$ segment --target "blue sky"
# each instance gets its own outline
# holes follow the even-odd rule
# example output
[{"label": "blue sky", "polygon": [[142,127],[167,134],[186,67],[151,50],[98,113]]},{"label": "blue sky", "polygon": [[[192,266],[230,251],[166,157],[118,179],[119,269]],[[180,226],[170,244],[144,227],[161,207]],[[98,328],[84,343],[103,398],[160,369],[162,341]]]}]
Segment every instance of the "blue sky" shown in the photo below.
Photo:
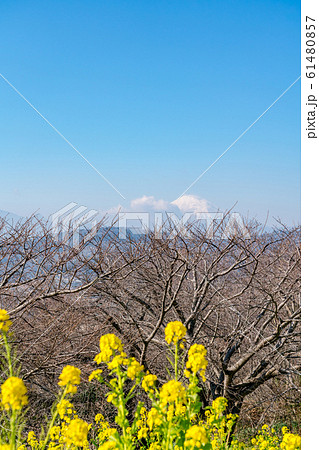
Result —
[{"label": "blue sky", "polygon": [[[147,198],[148,207],[155,209],[159,201],[172,202],[300,75],[300,4],[296,1],[168,1],[4,1],[0,3],[1,73],[124,195],[125,201],[42,120],[4,81],[0,78],[0,209],[23,215],[39,210],[44,215],[52,213],[71,201],[99,210],[106,211],[120,204],[127,209],[136,199]],[[300,206],[300,80],[222,159],[193,186],[187,194],[225,210],[236,204],[236,210],[263,221],[267,213],[289,224],[299,223]]]}]

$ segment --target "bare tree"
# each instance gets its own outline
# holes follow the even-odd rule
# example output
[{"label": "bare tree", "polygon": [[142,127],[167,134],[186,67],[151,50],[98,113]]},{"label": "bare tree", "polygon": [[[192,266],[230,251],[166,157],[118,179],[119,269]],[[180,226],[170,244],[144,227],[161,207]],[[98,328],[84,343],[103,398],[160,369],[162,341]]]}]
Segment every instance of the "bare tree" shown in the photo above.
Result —
[{"label": "bare tree", "polygon": [[149,252],[144,264],[135,268],[123,282],[117,279],[98,282],[94,287],[102,305],[106,305],[113,320],[120,325],[124,336],[130,336],[135,353],[143,364],[158,372],[163,365],[163,337],[165,325],[171,320],[179,320],[186,326],[188,347],[195,342],[202,342],[208,350],[209,359],[208,380],[205,389],[207,403],[221,394],[229,400],[229,411],[239,413],[244,399],[267,381],[277,377],[298,375],[300,368],[300,266],[299,229],[287,230],[283,228],[269,235],[262,234],[251,225],[249,231],[250,239],[237,234],[226,240],[222,237],[225,224],[221,223],[207,233],[193,227],[191,231],[192,237],[186,239],[178,233],[173,239],[169,236],[158,241],[151,233],[146,238],[148,245],[143,247]]},{"label": "bare tree", "polygon": [[66,241],[56,242],[48,225],[34,218],[11,228],[4,220],[0,225],[0,302],[15,319],[15,331],[24,377],[29,383],[35,399],[53,396],[57,375],[62,365],[73,362],[81,366],[85,375],[91,370],[93,355],[98,352],[98,339],[101,334],[112,331],[120,335],[130,353],[136,357],[163,382],[166,378],[164,332],[166,324],[172,320],[180,320],[187,327],[187,349],[195,342],[204,344],[208,351],[207,382],[203,384],[203,402],[207,404],[221,394],[228,399],[230,412],[239,413],[245,399],[263,386],[271,386],[272,380],[282,380],[282,392],[288,388],[297,391],[300,366],[300,228],[287,229],[281,224],[271,233],[263,233],[257,224],[247,222],[248,236],[237,232],[225,238],[227,217],[207,230],[196,224],[190,224],[186,236],[169,223],[164,227],[161,238],[151,232],[137,239],[118,240],[113,228],[101,223],[96,235],[88,241],[83,240],[78,248],[74,248]]}]

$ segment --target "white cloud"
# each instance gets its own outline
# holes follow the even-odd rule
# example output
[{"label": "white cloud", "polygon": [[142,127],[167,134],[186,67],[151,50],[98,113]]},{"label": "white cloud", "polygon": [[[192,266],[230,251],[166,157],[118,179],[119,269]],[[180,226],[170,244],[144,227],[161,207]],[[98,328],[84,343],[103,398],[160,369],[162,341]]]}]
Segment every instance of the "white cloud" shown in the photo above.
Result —
[{"label": "white cloud", "polygon": [[158,211],[165,210],[168,208],[169,202],[166,201],[162,199],[156,200],[154,196],[149,196],[143,195],[145,196],[132,200],[130,205],[132,210],[138,211],[142,211],[147,210],[145,211],[153,210]]},{"label": "white cloud", "polygon": [[209,203],[206,199],[193,195],[183,195],[183,196],[173,201],[172,204],[177,206],[182,212],[209,212]]},{"label": "white cloud", "polygon": [[153,196],[142,195],[144,196],[131,200],[129,208],[118,205],[111,208],[103,212],[112,216],[119,213],[132,212],[158,212],[162,211],[180,213],[190,212],[191,213],[209,212],[210,204],[206,199],[193,195],[185,195],[172,202],[167,201],[163,199],[157,199]]}]

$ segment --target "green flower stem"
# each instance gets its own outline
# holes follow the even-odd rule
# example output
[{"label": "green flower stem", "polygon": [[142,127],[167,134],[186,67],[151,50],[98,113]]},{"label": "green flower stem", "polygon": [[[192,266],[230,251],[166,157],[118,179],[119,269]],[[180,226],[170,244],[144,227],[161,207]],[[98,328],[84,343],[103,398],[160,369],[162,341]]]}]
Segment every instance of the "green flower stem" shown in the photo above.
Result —
[{"label": "green flower stem", "polygon": [[135,384],[130,390],[126,398],[126,401],[130,399],[131,397],[132,399],[132,395],[134,391],[137,386],[137,383],[135,383]]},{"label": "green flower stem", "polygon": [[[54,409],[50,423],[48,429],[45,439],[41,447],[43,449],[45,449],[50,437],[50,432],[55,423],[58,414],[58,410],[57,405]],[[61,397],[58,402],[58,404],[63,401],[67,393],[67,389],[68,387],[67,385],[62,393]]]},{"label": "green flower stem", "polygon": [[166,443],[165,450],[169,450],[170,446],[170,442],[171,426],[171,420],[170,420],[168,425],[168,429],[166,439]]},{"label": "green flower stem", "polygon": [[127,434],[126,427],[127,429],[125,418],[126,420],[125,413],[125,402],[123,388],[123,382],[122,375],[120,367],[117,367],[116,374],[117,372],[118,380],[118,385],[120,390],[119,401],[118,412],[120,424],[123,434],[124,446],[123,450],[128,450],[127,443]]},{"label": "green flower stem", "polygon": [[17,414],[16,410],[13,410],[10,419],[10,448],[11,450],[15,450],[16,448],[16,422]]}]

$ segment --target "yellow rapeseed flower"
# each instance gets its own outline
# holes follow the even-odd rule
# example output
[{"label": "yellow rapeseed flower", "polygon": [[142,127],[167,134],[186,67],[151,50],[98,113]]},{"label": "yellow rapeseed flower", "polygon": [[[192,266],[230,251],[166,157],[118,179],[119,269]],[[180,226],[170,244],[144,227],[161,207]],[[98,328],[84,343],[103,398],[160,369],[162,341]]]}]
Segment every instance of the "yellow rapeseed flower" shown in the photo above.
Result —
[{"label": "yellow rapeseed flower", "polygon": [[59,426],[53,426],[50,431],[49,434],[51,440],[54,441],[58,440],[60,437],[61,427]]},{"label": "yellow rapeseed flower", "polygon": [[12,407],[12,410],[19,410],[28,403],[27,394],[27,390],[22,379],[17,377],[13,376],[7,379],[1,386],[1,402],[4,407],[8,410]]},{"label": "yellow rapeseed flower", "polygon": [[58,384],[63,387],[67,385],[67,393],[76,393],[77,389],[76,385],[80,385],[80,378],[81,370],[73,366],[68,365],[63,368],[62,372],[59,377],[60,380]]},{"label": "yellow rapeseed flower", "polygon": [[108,369],[111,370],[115,369],[123,364],[128,364],[129,362],[129,360],[127,359],[125,354],[120,354],[122,355],[116,355],[111,362],[108,363]]},{"label": "yellow rapeseed flower", "polygon": [[206,431],[204,427],[197,425],[193,426],[187,430],[185,437],[185,447],[187,448],[196,449],[194,448],[199,448],[208,443],[208,439]]},{"label": "yellow rapeseed flower", "polygon": [[168,403],[177,402],[182,402],[185,400],[186,394],[184,386],[179,382],[175,380],[170,380],[170,381],[164,384],[161,389],[159,394],[160,398],[162,404],[165,405]]},{"label": "yellow rapeseed flower", "polygon": [[186,328],[181,322],[177,321],[173,321],[168,324],[165,329],[165,338],[167,343],[170,345],[172,341],[175,345],[176,343],[184,338],[186,334]]},{"label": "yellow rapeseed flower", "polygon": [[94,379],[98,379],[96,380],[100,381],[102,380],[102,376],[101,375],[103,371],[101,369],[97,369],[93,371],[92,372],[89,376],[88,380],[89,382],[93,380]]},{"label": "yellow rapeseed flower", "polygon": [[280,448],[284,450],[299,450],[301,446],[301,437],[297,435],[291,434],[293,433],[286,432],[283,437],[282,443],[280,444]]},{"label": "yellow rapeseed flower", "polygon": [[39,443],[33,430],[28,433],[27,442],[31,448],[35,448],[36,447],[40,444]]},{"label": "yellow rapeseed flower", "polygon": [[[199,371],[203,381],[206,381],[205,375],[205,371],[208,363],[206,357],[207,351],[203,345],[199,344],[195,344],[190,347],[188,354],[188,360],[186,364],[186,368],[189,369],[195,374]],[[186,377],[188,372],[186,370],[185,375],[186,375]]]},{"label": "yellow rapeseed flower", "polygon": [[142,427],[138,432],[138,439],[140,440],[144,438],[146,439],[147,437],[147,433],[148,429],[146,427]]},{"label": "yellow rapeseed flower", "polygon": [[100,413],[98,413],[95,417],[95,422],[98,423],[101,421],[104,421],[105,420],[104,416]]},{"label": "yellow rapeseed flower", "polygon": [[175,412],[175,416],[183,416],[185,414],[186,410],[186,406],[182,404],[178,403],[176,406]]},{"label": "yellow rapeseed flower", "polygon": [[123,350],[122,342],[121,341],[116,335],[112,334],[107,334],[100,337],[100,348],[101,352],[95,357],[95,361],[99,364],[102,362],[109,362],[112,356],[114,356],[117,351],[120,355],[121,354]]},{"label": "yellow rapeseed flower", "polygon": [[116,398],[116,394],[114,393],[110,393],[107,397],[107,402],[112,403]]},{"label": "yellow rapeseed flower", "polygon": [[154,407],[148,412],[147,419],[147,424],[151,431],[154,427],[161,425],[162,421],[162,417],[155,407],[154,409]]},{"label": "yellow rapeseed flower", "polygon": [[144,366],[139,364],[139,362],[133,358],[130,362],[130,363],[127,370],[127,375],[130,379],[134,380],[135,378],[139,376],[144,369]]},{"label": "yellow rapeseed flower", "polygon": [[149,450],[161,450],[161,447],[158,443],[154,442],[150,444]]},{"label": "yellow rapeseed flower", "polygon": [[117,448],[117,447],[116,443],[112,441],[107,441],[109,442],[104,442],[100,447],[99,445],[98,450],[112,450]]},{"label": "yellow rapeseed flower", "polygon": [[152,389],[155,385],[157,378],[157,376],[156,375],[149,374],[145,375],[142,382],[142,386],[146,393],[148,391],[152,393],[154,392],[154,389]]},{"label": "yellow rapeseed flower", "polygon": [[99,442],[103,442],[107,440],[113,435],[116,433],[116,429],[114,428],[110,428],[108,422],[101,422],[98,431],[98,436]]},{"label": "yellow rapeseed flower", "polygon": [[86,422],[81,419],[77,418],[78,419],[73,419],[70,423],[66,431],[65,436],[65,440],[68,445],[72,445],[80,447],[87,445],[88,425]]},{"label": "yellow rapeseed flower", "polygon": [[219,397],[212,401],[212,408],[217,415],[221,414],[222,413],[226,410],[228,402],[226,398],[222,397]]},{"label": "yellow rapeseed flower", "polygon": [[69,400],[65,399],[62,399],[57,405],[57,410],[61,420],[65,420],[66,417],[70,417],[71,415],[75,413],[75,411],[73,405]]},{"label": "yellow rapeseed flower", "polygon": [[9,329],[12,323],[6,310],[2,309],[0,309],[0,330],[4,332],[7,332]]}]

